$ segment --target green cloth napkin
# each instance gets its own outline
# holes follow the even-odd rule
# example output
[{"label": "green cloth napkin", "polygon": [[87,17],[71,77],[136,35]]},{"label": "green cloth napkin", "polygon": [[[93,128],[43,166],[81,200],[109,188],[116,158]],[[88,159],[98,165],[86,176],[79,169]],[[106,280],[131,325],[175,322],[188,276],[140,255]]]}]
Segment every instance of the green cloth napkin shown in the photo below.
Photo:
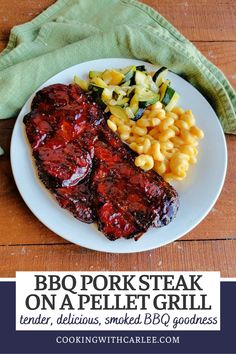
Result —
[{"label": "green cloth napkin", "polygon": [[216,111],[226,133],[236,134],[236,94],[223,73],[210,62],[184,37],[168,22],[158,13],[144,4],[131,0],[58,0],[57,2],[30,22],[17,26],[12,29],[7,47],[0,55],[0,118],[7,118],[16,115],[29,96],[44,82],[50,77],[68,67],[86,61],[99,58],[120,57],[141,59],[162,66],[166,66],[174,72],[184,77],[200,91],[208,100]]}]

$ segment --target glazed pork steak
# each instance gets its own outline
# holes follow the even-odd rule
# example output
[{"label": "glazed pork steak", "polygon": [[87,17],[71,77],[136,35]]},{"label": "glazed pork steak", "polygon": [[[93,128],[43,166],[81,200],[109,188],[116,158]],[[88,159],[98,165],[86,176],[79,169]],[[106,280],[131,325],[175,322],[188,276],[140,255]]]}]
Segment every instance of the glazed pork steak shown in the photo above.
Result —
[{"label": "glazed pork steak", "polygon": [[122,237],[138,239],[150,226],[159,227],[166,225],[175,217],[179,204],[177,192],[154,171],[144,172],[133,164],[136,154],[113,133],[108,127],[101,108],[94,102],[90,95],[86,94],[76,85],[55,84],[40,90],[33,99],[31,112],[24,117],[24,122],[27,134],[37,166],[40,179],[56,198],[61,206],[69,211],[79,220],[88,223],[97,222],[99,230],[110,240],[115,240]]}]

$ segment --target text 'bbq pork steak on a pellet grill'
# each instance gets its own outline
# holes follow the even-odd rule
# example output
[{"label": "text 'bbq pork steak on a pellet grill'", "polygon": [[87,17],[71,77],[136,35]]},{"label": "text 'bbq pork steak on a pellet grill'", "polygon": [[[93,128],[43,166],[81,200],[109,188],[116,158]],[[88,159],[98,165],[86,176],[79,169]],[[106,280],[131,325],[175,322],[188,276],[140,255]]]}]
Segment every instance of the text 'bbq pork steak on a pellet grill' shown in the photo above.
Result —
[{"label": "text 'bbq pork steak on a pellet grill'", "polygon": [[159,227],[166,225],[175,217],[179,205],[177,192],[154,171],[144,172],[133,164],[136,154],[113,133],[107,125],[101,109],[88,94],[84,93],[76,84],[69,85],[55,84],[40,90],[33,99],[31,112],[24,117],[27,135],[32,148],[40,179],[56,198],[60,205],[71,212],[78,220],[88,223],[97,222],[99,230],[110,240],[115,240],[122,237],[138,239],[150,226]]}]

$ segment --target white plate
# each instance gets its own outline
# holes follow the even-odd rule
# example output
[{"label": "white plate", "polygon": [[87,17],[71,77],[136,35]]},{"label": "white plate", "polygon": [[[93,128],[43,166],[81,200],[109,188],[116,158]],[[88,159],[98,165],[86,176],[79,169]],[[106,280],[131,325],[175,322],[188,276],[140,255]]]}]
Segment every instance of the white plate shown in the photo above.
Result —
[{"label": "white plate", "polygon": [[[179,103],[183,108],[192,110],[196,117],[197,123],[204,131],[205,137],[199,144],[198,164],[191,167],[187,177],[183,182],[174,183],[180,197],[180,207],[175,220],[168,225],[160,229],[152,228],[141,237],[138,241],[122,239],[113,242],[108,240],[103,234],[98,231],[95,225],[88,225],[77,220],[68,212],[60,207],[56,201],[38,179],[31,155],[31,148],[27,140],[24,125],[22,121],[25,114],[29,112],[32,99],[35,93],[31,96],[22,109],[15,124],[11,144],[11,161],[14,177],[18,188],[25,202],[38,219],[50,229],[62,237],[78,245],[95,250],[116,253],[127,253],[145,251],[165,245],[179,238],[194,228],[207,214],[211,209],[219,196],[225,178],[227,162],[227,152],[224,134],[216,114],[206,100],[194,87],[177,75],[169,73],[168,77],[171,81],[172,85],[179,93],[181,98]],[[57,74],[43,84],[40,88],[56,83],[71,83],[75,74],[86,80],[89,70],[95,70],[101,71],[107,68],[120,68],[130,65],[141,65],[145,64],[148,70],[155,71],[155,67],[148,63],[131,59],[100,59],[73,66]]]}]

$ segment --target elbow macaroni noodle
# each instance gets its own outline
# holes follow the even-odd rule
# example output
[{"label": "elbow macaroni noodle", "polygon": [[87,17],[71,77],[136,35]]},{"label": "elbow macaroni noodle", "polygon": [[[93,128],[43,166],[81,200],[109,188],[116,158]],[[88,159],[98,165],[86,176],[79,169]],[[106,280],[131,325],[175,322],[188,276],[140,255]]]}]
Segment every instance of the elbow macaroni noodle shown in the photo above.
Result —
[{"label": "elbow macaroni noodle", "polygon": [[191,164],[197,163],[198,145],[198,140],[204,137],[203,131],[195,125],[195,118],[191,110],[184,111],[181,107],[174,107],[171,112],[166,112],[163,108],[161,103],[158,102],[148,107],[140,119],[136,122],[126,117],[118,117],[111,115],[107,122],[110,129],[118,134],[123,141],[129,144],[130,148],[138,154],[135,160],[135,165],[146,171],[153,169],[167,181],[184,179]]}]

